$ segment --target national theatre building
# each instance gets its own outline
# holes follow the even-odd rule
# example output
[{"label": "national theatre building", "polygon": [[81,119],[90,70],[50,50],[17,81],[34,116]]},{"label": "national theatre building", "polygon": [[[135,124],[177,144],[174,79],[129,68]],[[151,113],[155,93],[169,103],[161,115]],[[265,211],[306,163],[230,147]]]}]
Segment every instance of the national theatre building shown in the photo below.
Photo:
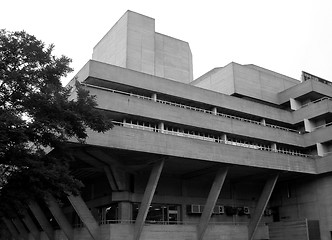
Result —
[{"label": "national theatre building", "polygon": [[90,132],[85,144],[69,141],[67,148],[74,158],[71,168],[73,175],[82,181],[85,186],[80,196],[70,196],[60,206],[55,200],[32,204],[26,217],[22,219],[7,220],[6,224],[15,239],[84,240],[244,240],[260,239],[283,240],[331,240],[332,229],[332,83],[302,71],[302,79],[298,80],[252,64],[244,65],[232,62],[225,66],[215,68],[194,80],[191,50],[187,42],[156,32],[154,19],[128,10],[94,47],[92,57],[68,85],[74,85],[75,79],[96,97],[99,109],[107,114],[113,120],[114,128],[105,133]]}]

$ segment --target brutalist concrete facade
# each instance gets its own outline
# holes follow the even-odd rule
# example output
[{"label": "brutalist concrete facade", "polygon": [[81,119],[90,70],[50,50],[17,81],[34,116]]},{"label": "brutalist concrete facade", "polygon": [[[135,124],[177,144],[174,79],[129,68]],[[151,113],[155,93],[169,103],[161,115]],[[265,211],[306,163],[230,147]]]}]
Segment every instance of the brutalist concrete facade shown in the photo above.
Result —
[{"label": "brutalist concrete facade", "polygon": [[128,11],[95,47],[92,58],[77,74],[75,79],[96,96],[99,110],[106,112],[115,124],[114,128],[103,134],[90,131],[85,145],[72,141],[68,143],[68,150],[75,160],[72,164],[72,173],[86,185],[80,197],[69,196],[61,208],[51,199],[46,203],[34,203],[24,219],[6,220],[8,228],[12,228],[13,236],[39,239],[142,239],[232,239],[293,239],[331,239],[332,225],[332,112],[332,85],[312,75],[302,81],[253,65],[244,65],[233,63],[212,70],[194,81],[192,75],[192,58],[189,43],[155,32],[154,19]]}]

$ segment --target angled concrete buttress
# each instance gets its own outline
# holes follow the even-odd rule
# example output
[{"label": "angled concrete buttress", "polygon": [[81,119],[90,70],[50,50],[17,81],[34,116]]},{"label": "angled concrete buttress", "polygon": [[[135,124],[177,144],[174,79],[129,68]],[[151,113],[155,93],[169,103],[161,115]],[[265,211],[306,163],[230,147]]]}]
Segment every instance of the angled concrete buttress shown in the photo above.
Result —
[{"label": "angled concrete buttress", "polygon": [[99,226],[97,222],[91,213],[91,212],[85,203],[81,196],[77,196],[69,195],[68,198],[71,204],[80,218],[84,225],[84,226],[88,231],[91,236],[94,240],[98,240],[99,238]]},{"label": "angled concrete buttress", "polygon": [[39,240],[40,238],[40,233],[37,227],[28,213],[29,212],[25,212],[23,217],[22,220],[25,224],[29,230],[35,240]]},{"label": "angled concrete buttress", "polygon": [[158,162],[154,165],[149,178],[143,197],[139,210],[135,223],[134,232],[134,240],[139,240],[140,238],[141,233],[143,229],[144,223],[146,219],[150,205],[152,201],[161,173],[163,168],[164,162],[164,160]]},{"label": "angled concrete buttress", "polygon": [[46,234],[50,240],[54,240],[54,232],[53,228],[47,219],[39,205],[35,202],[31,202],[29,205],[29,207],[31,211],[37,220],[43,230]]},{"label": "angled concrete buttress", "polygon": [[248,227],[248,239],[251,240],[253,239],[259,223],[262,217],[264,211],[267,205],[273,191],[275,185],[280,174],[276,174],[271,176],[270,177],[266,182],[260,197],[257,204],[255,211],[251,220]]},{"label": "angled concrete buttress", "polygon": [[213,184],[211,188],[202,214],[199,222],[197,234],[197,238],[198,240],[202,240],[206,231],[210,219],[213,212],[213,210],[217,201],[224,182],[228,172],[228,168],[222,168],[217,171]]},{"label": "angled concrete buttress", "polygon": [[21,239],[19,238],[19,234],[16,229],[14,225],[11,220],[8,219],[4,217],[2,217],[2,219],[5,224],[12,235],[14,239],[15,238],[17,240]]},{"label": "angled concrete buttress", "polygon": [[117,191],[118,189],[114,178],[112,174],[111,170],[109,166],[105,165],[104,170],[106,174],[109,184],[112,190],[113,191]]},{"label": "angled concrete buttress", "polygon": [[18,231],[20,235],[23,239],[28,239],[28,233],[26,229],[21,221],[18,217],[17,217],[12,220],[12,221]]},{"label": "angled concrete buttress", "polygon": [[50,211],[56,220],[59,225],[61,229],[69,240],[74,240],[73,229],[69,222],[62,211],[57,202],[54,198],[53,196],[49,195],[46,203]]}]

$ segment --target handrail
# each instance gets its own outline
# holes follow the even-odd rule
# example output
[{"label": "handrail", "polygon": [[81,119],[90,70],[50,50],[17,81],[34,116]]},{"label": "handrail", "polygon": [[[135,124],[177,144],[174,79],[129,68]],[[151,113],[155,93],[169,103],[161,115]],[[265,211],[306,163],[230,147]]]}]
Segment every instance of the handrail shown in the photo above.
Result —
[{"label": "handrail", "polygon": [[256,150],[261,150],[291,155],[303,157],[313,157],[313,155],[303,154],[304,153],[295,152],[284,150],[276,149],[278,150],[273,150],[272,148],[268,147],[260,146],[252,144],[241,143],[228,140],[223,140],[219,138],[201,136],[188,133],[172,131],[168,130],[164,130],[156,128],[145,126],[129,123],[125,123],[116,121],[112,121],[114,125],[125,127],[133,128],[141,130],[157,132],[159,133],[189,138],[219,143],[236,146],[248,148]]},{"label": "handrail", "polygon": [[316,100],[305,104],[300,107],[301,108],[303,108],[312,104],[326,100],[332,100],[331,98],[327,97],[323,97],[321,98]]},{"label": "handrail", "polygon": [[[145,224],[148,224],[169,225],[175,224],[180,225],[198,225],[198,222],[192,221],[157,221],[147,220],[146,219]],[[101,220],[100,222],[99,220],[99,225],[112,224],[134,224],[135,222],[135,220]],[[225,222],[214,222],[210,221],[209,224],[214,225],[246,225],[249,223],[247,222],[229,222],[231,221]]]},{"label": "handrail", "polygon": [[325,152],[323,155],[324,157],[330,154],[332,154],[332,150],[331,152]]},{"label": "handrail", "polygon": [[[85,83],[81,84],[90,87],[95,88],[112,92],[124,95],[152,101],[168,105],[182,108],[200,112],[210,114],[214,114],[214,112],[213,111],[199,108],[181,104],[167,101],[166,100],[154,99],[153,98],[135,94],[130,93],[112,89],[93,85]],[[217,113],[216,115],[223,117],[250,123],[268,127],[277,129],[296,133],[301,134],[301,131],[296,130],[279,126],[270,124],[265,124],[258,121],[248,119],[222,113]]]},{"label": "handrail", "polygon": [[317,129],[325,127],[332,126],[332,122],[329,122],[331,123],[321,125],[313,128],[314,129],[316,130]]}]

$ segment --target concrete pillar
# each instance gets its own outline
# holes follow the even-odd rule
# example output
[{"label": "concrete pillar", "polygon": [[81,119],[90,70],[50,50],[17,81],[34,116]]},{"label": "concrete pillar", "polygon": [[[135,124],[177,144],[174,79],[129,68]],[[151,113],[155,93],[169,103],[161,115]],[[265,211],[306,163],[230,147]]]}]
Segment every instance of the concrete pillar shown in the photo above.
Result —
[{"label": "concrete pillar", "polygon": [[35,240],[39,240],[40,238],[40,234],[39,230],[28,213],[29,212],[25,212],[23,217],[22,220],[25,224],[29,230]]},{"label": "concrete pillar", "polygon": [[100,236],[99,230],[99,226],[97,222],[81,197],[82,196],[77,196],[69,195],[68,198],[71,204],[80,218],[83,223],[84,223],[84,227],[86,228],[93,239],[95,240],[99,239],[99,234]]},{"label": "concrete pillar", "polygon": [[119,218],[120,222],[126,223],[130,223],[130,222],[132,219],[132,203],[130,202],[119,202],[118,206],[119,214]]},{"label": "concrete pillar", "polygon": [[222,134],[220,140],[224,142],[224,144],[227,140],[227,135],[226,134]]},{"label": "concrete pillar", "polygon": [[264,117],[263,119],[260,120],[262,121],[260,121],[263,126],[266,126],[266,121]]},{"label": "concrete pillar", "polygon": [[124,191],[128,190],[128,180],[127,173],[119,169],[114,166],[106,166],[105,164],[104,168],[109,184],[113,192],[114,191]]},{"label": "concrete pillar", "polygon": [[49,209],[57,222],[61,229],[69,240],[73,240],[74,238],[73,228],[72,227],[68,220],[65,216],[57,202],[54,198],[53,196],[48,196],[48,199],[47,204]]},{"label": "concrete pillar", "polygon": [[304,119],[304,123],[305,131],[308,132],[312,132],[314,130],[315,126],[314,122],[313,121],[308,119]]},{"label": "concrete pillar", "polygon": [[134,240],[139,240],[141,235],[148,211],[158,183],[164,164],[164,160],[163,160],[156,163],[153,168],[150,175],[147,186],[145,190],[141,204],[139,210],[135,223],[134,232]]},{"label": "concrete pillar", "polygon": [[228,168],[222,168],[224,169],[219,169],[216,175],[209,194],[202,214],[199,222],[197,234],[198,238],[198,240],[202,240],[204,237],[204,235],[208,226],[214,208],[219,196],[228,171]]},{"label": "concrete pillar", "polygon": [[28,239],[28,232],[19,218],[14,218],[12,221],[18,231],[20,235],[23,239]]},{"label": "concrete pillar", "polygon": [[14,238],[17,240],[21,239],[19,238],[19,234],[14,225],[12,221],[4,217],[2,217],[3,222],[4,222],[12,236]]},{"label": "concrete pillar", "polygon": [[277,144],[275,143],[271,143],[271,151],[276,152],[277,152]]},{"label": "concrete pillar", "polygon": [[35,202],[31,202],[29,205],[29,207],[31,211],[37,220],[39,224],[50,240],[54,240],[54,232],[53,228],[44,214],[39,205]]},{"label": "concrete pillar", "polygon": [[217,113],[217,108],[215,106],[212,110],[213,115],[217,115],[218,111]]},{"label": "concrete pillar", "polygon": [[110,167],[105,165],[104,168],[104,170],[108,180],[108,182],[113,192],[114,191],[118,191],[118,187],[117,186],[111,170]]},{"label": "concrete pillar", "polygon": [[328,151],[327,146],[326,148],[325,144],[321,143],[316,143],[317,151],[317,155],[319,156],[323,156],[321,157],[325,156],[325,155]]},{"label": "concrete pillar", "polygon": [[164,124],[165,123],[161,122],[158,124],[158,128],[162,134],[164,131]]},{"label": "concrete pillar", "polygon": [[292,110],[296,110],[300,109],[302,105],[300,101],[299,103],[299,101],[292,98],[290,98],[290,106]]},{"label": "concrete pillar", "polygon": [[266,182],[260,197],[256,206],[255,211],[248,226],[248,238],[249,240],[253,240],[256,231],[263,214],[266,207],[270,198],[276,183],[279,176],[280,175],[276,174],[270,177]]},{"label": "concrete pillar", "polygon": [[154,102],[158,101],[157,100],[157,94],[155,93],[153,93],[151,97]]}]

